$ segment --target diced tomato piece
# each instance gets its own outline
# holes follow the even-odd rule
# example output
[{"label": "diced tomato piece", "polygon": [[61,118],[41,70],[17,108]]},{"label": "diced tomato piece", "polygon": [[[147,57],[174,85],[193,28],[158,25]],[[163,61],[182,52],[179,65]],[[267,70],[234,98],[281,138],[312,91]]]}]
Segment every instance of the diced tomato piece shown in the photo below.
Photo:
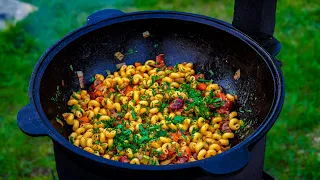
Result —
[{"label": "diced tomato piece", "polygon": [[99,90],[98,89],[95,93],[96,98],[97,97],[101,97],[102,96],[102,92]]},{"label": "diced tomato piece", "polygon": [[198,74],[194,75],[194,76],[196,80],[200,79],[204,79],[204,75],[202,74]]},{"label": "diced tomato piece", "polygon": [[234,103],[235,102],[233,102],[226,98],[225,94],[220,92],[216,94],[217,97],[222,99],[222,101],[225,101],[225,104],[219,108],[218,113],[223,114],[228,114],[231,110]]},{"label": "diced tomato piece", "polygon": [[207,85],[203,83],[199,83],[197,89],[202,91],[206,90]]},{"label": "diced tomato piece", "polygon": [[176,133],[171,133],[172,140],[176,142],[178,142],[179,138],[179,135]]},{"label": "diced tomato piece", "polygon": [[[97,86],[103,83],[101,80],[98,79],[94,81],[94,82],[89,88],[88,92],[91,93],[89,92],[94,92],[95,91]],[[99,90],[101,90],[100,88]]]},{"label": "diced tomato piece", "polygon": [[124,88],[122,92],[120,92],[124,95],[125,95],[134,89],[130,86],[126,86],[128,87]]},{"label": "diced tomato piece", "polygon": [[159,159],[162,160],[166,160],[168,156],[167,154],[160,154],[160,155]]},{"label": "diced tomato piece", "polygon": [[173,70],[175,68],[172,66],[168,66],[167,69],[169,70]]},{"label": "diced tomato piece", "polygon": [[103,97],[102,97],[97,97],[97,99],[101,104],[104,99]]},{"label": "diced tomato piece", "polygon": [[191,155],[191,151],[189,147],[187,147],[184,152],[183,156],[185,156],[190,157]]},{"label": "diced tomato piece", "polygon": [[84,116],[78,119],[81,124],[89,123],[89,120],[87,116]]},{"label": "diced tomato piece", "polygon": [[98,85],[103,83],[104,82],[98,79],[96,79],[93,84],[95,88],[97,85],[98,87]]},{"label": "diced tomato piece", "polygon": [[140,104],[138,103],[142,100],[138,99],[136,102],[136,104]]},{"label": "diced tomato piece", "polygon": [[112,88],[107,89],[110,91],[108,92],[115,92],[115,90],[116,89]]},{"label": "diced tomato piece", "polygon": [[147,150],[145,154],[148,156],[150,155],[150,152],[148,151]]},{"label": "diced tomato piece", "polygon": [[137,67],[141,66],[141,63],[140,62],[136,62],[134,63],[135,67]]},{"label": "diced tomato piece", "polygon": [[91,99],[96,99],[96,96],[94,92],[90,91],[88,91],[89,96],[90,94]]},{"label": "diced tomato piece", "polygon": [[95,92],[97,90],[102,91],[107,87],[103,84],[100,84],[95,87]]},{"label": "diced tomato piece", "polygon": [[131,161],[125,156],[120,156],[119,159],[120,163],[121,162],[127,163]]},{"label": "diced tomato piece", "polygon": [[222,99],[222,101],[226,100],[226,95],[224,93],[220,92],[216,94],[217,97]]},{"label": "diced tomato piece", "polygon": [[160,68],[164,66],[165,66],[164,58],[164,54],[158,54],[160,55],[156,56],[156,67]]},{"label": "diced tomato piece", "polygon": [[168,153],[171,157],[176,153],[176,150],[174,149],[171,150],[167,149],[169,150]]},{"label": "diced tomato piece", "polygon": [[156,56],[156,62],[160,64],[163,63],[164,63],[164,54],[158,54],[160,55]]}]

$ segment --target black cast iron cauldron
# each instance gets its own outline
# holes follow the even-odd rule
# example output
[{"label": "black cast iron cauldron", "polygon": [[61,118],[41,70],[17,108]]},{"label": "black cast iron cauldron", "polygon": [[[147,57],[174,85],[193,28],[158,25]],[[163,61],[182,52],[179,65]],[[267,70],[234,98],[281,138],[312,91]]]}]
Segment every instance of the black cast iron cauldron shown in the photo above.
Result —
[{"label": "black cast iron cauldron", "polygon": [[[30,81],[29,90],[30,103],[19,111],[17,117],[18,125],[24,133],[33,136],[50,136],[54,143],[56,159],[63,154],[66,161],[78,167],[76,172],[73,166],[68,167],[61,158],[57,163],[58,173],[63,171],[62,179],[84,179],[83,174],[88,174],[97,179],[121,178],[142,179],[194,179],[205,176],[209,178],[234,179],[254,179],[255,169],[251,169],[252,174],[238,175],[251,162],[256,160],[252,158],[253,151],[277,119],[282,107],[284,99],[284,87],[283,78],[280,67],[273,59],[271,55],[253,40],[229,24],[209,17],[186,13],[163,11],[154,11],[127,13],[115,10],[104,10],[89,16],[87,24],[64,37],[45,52],[38,62],[34,70]],[[240,118],[252,122],[243,134],[238,134],[236,140],[232,142],[233,146],[230,150],[210,158],[190,163],[176,165],[158,166],[132,165],[109,160],[90,154],[68,142],[66,138],[70,133],[70,129],[59,125],[55,120],[56,116],[68,111],[66,103],[68,98],[73,91],[79,90],[79,83],[74,71],[83,71],[85,78],[85,87],[89,87],[91,78],[97,73],[104,74],[106,70],[115,71],[119,61],[114,58],[114,52],[128,52],[123,61],[127,64],[132,64],[137,61],[144,62],[149,59],[153,59],[160,53],[164,53],[166,57],[165,61],[168,66],[185,61],[194,63],[197,71],[204,72],[206,78],[211,78],[222,86],[225,92],[230,93],[235,92],[239,98],[236,109],[239,113]],[[240,80],[235,81],[232,76],[239,68],[241,72]],[[141,33],[147,30],[151,33],[151,37],[144,39]],[[260,176],[263,168],[259,167],[258,171]],[[209,73],[210,69],[214,72],[213,76]],[[61,92],[57,94],[57,86]],[[66,86],[61,86],[63,81]],[[250,113],[245,111],[251,109]]]}]

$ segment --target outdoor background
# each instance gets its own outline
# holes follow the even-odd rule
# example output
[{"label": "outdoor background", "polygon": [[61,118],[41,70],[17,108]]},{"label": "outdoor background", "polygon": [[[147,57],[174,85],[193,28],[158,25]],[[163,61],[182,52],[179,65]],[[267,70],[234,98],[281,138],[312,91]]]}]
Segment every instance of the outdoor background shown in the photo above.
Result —
[{"label": "outdoor background", "polygon": [[[0,143],[0,179],[52,179],[51,173],[55,171],[55,165],[52,144],[48,137],[31,138],[23,134],[17,126],[16,117],[18,110],[28,103],[27,90],[30,76],[34,66],[43,52],[57,40],[69,32],[83,25],[88,15],[100,9],[109,8],[117,8],[127,12],[142,10],[171,10],[191,12],[211,16],[228,22],[232,22],[233,6],[233,0],[116,0],[74,1],[56,0],[28,0],[27,2],[37,6],[38,10],[16,25],[0,33]],[[279,0],[277,7],[277,19],[275,37],[281,41],[282,47],[281,51],[277,58],[283,62],[282,68],[284,73],[286,86],[286,97],[284,106],[280,117],[267,136],[267,145],[265,161],[265,170],[278,179],[302,179],[311,180],[320,179],[320,119],[320,103],[319,99],[320,85],[320,4],[319,0],[305,0],[301,1],[285,0]]]}]

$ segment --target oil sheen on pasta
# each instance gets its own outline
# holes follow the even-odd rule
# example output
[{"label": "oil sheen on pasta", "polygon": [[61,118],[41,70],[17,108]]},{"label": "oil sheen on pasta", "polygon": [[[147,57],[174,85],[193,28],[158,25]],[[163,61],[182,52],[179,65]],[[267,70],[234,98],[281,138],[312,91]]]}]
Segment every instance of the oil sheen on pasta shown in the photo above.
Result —
[{"label": "oil sheen on pasta", "polygon": [[192,63],[184,63],[173,66],[165,66],[164,55],[160,53],[155,60],[147,60],[145,64],[135,63],[131,65],[122,65],[119,70],[106,76],[99,74],[95,74],[95,80],[88,90],[81,90],[72,94],[68,103],[71,108],[71,112],[64,113],[63,117],[67,124],[71,126],[73,131],[69,137],[70,142],[88,152],[104,158],[131,164],[159,165],[178,164],[204,159],[223,152],[230,148],[229,139],[235,138],[233,131],[240,129],[242,121],[237,119],[237,112],[231,110],[238,96],[223,93],[220,89],[218,84],[214,84],[211,80],[205,80],[204,75],[195,72]]}]

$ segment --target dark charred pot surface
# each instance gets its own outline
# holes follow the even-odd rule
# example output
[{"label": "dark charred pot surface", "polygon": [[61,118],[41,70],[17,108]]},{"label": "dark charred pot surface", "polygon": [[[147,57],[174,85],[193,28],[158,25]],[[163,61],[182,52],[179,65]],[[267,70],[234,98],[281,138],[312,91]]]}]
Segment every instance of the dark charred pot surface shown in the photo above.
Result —
[{"label": "dark charred pot surface", "polygon": [[[47,68],[41,80],[40,94],[41,104],[46,115],[53,125],[63,136],[67,137],[70,133],[69,127],[60,125],[56,121],[57,116],[61,118],[61,114],[69,110],[66,104],[69,97],[73,91],[78,91],[80,87],[75,71],[84,71],[85,89],[88,89],[92,82],[91,80],[95,73],[99,73],[106,74],[106,69],[112,72],[116,70],[116,64],[122,63],[131,64],[135,62],[144,62],[149,59],[154,59],[159,53],[165,53],[165,61],[168,66],[184,62],[193,62],[195,66],[196,72],[204,73],[206,79],[212,79],[221,86],[224,92],[238,95],[238,100],[234,110],[239,112],[239,117],[248,123],[243,129],[237,133],[235,140],[231,141],[233,146],[240,142],[247,137],[263,122],[269,111],[273,103],[274,95],[274,84],[271,72],[261,56],[254,50],[241,40],[225,32],[200,23],[180,20],[168,19],[149,19],[147,20],[138,20],[120,23],[108,26],[95,30],[80,37],[66,46],[56,55]],[[119,51],[126,55],[121,62],[114,57],[114,53]],[[234,74],[240,69],[241,74],[239,80],[234,80]],[[148,30],[151,34],[150,38],[143,38],[142,33]]]}]

